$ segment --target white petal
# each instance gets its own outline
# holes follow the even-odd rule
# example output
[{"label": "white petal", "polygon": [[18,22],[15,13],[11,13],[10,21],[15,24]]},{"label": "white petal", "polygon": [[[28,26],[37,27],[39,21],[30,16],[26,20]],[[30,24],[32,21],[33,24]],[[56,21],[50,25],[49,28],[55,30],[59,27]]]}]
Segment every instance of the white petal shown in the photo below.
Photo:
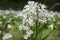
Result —
[{"label": "white petal", "polygon": [[5,34],[2,39],[5,40],[12,37],[12,35],[10,34]]}]

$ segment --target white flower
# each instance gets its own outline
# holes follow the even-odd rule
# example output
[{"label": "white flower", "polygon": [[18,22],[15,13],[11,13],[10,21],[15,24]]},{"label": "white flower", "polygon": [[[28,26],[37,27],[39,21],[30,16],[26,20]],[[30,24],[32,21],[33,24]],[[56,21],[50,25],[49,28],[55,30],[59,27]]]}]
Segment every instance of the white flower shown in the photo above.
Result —
[{"label": "white flower", "polygon": [[47,20],[45,19],[39,19],[39,22],[44,23],[46,23]]},{"label": "white flower", "polygon": [[49,27],[50,27],[52,30],[54,25],[52,23]]},{"label": "white flower", "polygon": [[23,25],[20,25],[19,28],[19,30],[23,30]]},{"label": "white flower", "polygon": [[32,1],[29,1],[28,4],[30,5],[32,5],[36,2]]},{"label": "white flower", "polygon": [[27,19],[27,22],[30,23],[28,24],[32,26],[33,24],[33,19],[29,17],[29,19]]},{"label": "white flower", "polygon": [[29,5],[25,5],[24,9],[25,8],[29,8]]},{"label": "white flower", "polygon": [[23,13],[21,12],[19,12],[16,17],[23,16]]},{"label": "white flower", "polygon": [[23,26],[24,31],[25,30],[29,30],[28,26]]},{"label": "white flower", "polygon": [[32,32],[34,31],[30,30],[26,32],[27,36],[28,34],[29,36],[30,38],[30,35],[34,33]]},{"label": "white flower", "polygon": [[1,38],[4,40],[5,40],[12,37],[13,36],[9,33],[7,34],[6,34]]},{"label": "white flower", "polygon": [[12,19],[13,18],[8,19],[11,21]]},{"label": "white flower", "polygon": [[3,20],[4,19],[8,16],[3,16]]},{"label": "white flower", "polygon": [[1,24],[2,24],[1,20],[0,23]]},{"label": "white flower", "polygon": [[11,12],[9,10],[5,10],[5,14],[9,14]]},{"label": "white flower", "polygon": [[31,35],[32,33],[33,35],[33,31],[31,30],[28,31],[27,30],[25,36],[24,34],[24,39],[28,39]]},{"label": "white flower", "polygon": [[47,7],[43,4],[40,5],[42,9],[46,8]]},{"label": "white flower", "polygon": [[20,25],[19,28],[19,30],[29,30],[28,26]]},{"label": "white flower", "polygon": [[24,39],[28,39],[29,36],[26,34],[25,36],[24,34]]},{"label": "white flower", "polygon": [[38,3],[36,1],[36,3],[33,1],[29,1],[27,6],[26,4],[22,12],[29,12],[34,13],[36,9],[38,6],[37,7]]},{"label": "white flower", "polygon": [[13,27],[9,24],[8,23],[8,28],[12,28]]},{"label": "white flower", "polygon": [[26,19],[27,18],[27,14],[23,15],[23,18]]}]

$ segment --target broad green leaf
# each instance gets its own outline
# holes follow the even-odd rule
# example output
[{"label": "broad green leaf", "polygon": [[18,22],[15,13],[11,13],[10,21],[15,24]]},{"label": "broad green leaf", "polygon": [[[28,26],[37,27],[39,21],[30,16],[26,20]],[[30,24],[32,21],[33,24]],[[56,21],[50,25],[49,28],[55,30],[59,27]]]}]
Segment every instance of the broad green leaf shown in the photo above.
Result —
[{"label": "broad green leaf", "polygon": [[50,35],[52,30],[50,29],[44,29],[42,32],[42,38],[40,39],[44,40]]}]

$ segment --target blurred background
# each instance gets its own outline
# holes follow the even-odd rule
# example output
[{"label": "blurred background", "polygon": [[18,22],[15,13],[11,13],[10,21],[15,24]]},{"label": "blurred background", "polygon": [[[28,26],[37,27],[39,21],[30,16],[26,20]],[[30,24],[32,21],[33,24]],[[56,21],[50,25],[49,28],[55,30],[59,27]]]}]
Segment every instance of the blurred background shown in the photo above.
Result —
[{"label": "blurred background", "polygon": [[25,5],[26,5],[28,1],[35,1],[46,5],[48,10],[60,11],[60,0],[0,0],[0,10],[7,10],[11,9],[16,10],[22,10],[24,6]]}]

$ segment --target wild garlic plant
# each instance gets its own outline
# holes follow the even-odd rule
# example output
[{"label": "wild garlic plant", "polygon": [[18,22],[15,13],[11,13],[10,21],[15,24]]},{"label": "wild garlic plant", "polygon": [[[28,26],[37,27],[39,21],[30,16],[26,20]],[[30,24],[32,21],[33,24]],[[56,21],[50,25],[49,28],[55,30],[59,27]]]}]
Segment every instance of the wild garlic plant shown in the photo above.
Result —
[{"label": "wild garlic plant", "polygon": [[[3,11],[2,10],[0,11],[0,40],[50,40],[49,38],[50,38],[49,36],[51,35],[52,32],[54,32],[56,30],[55,28],[57,27],[57,25],[59,25],[60,24],[60,17],[58,15],[60,15],[58,12],[48,11],[47,8],[44,4],[38,3],[39,2],[29,1],[28,4],[24,6],[24,9],[22,11],[13,11],[13,10],[12,11],[10,10],[8,11],[8,10]],[[54,40],[55,38],[53,38],[54,36],[52,35],[51,38],[52,40]],[[53,37],[52,37],[53,36]],[[48,39],[47,38],[48,38]],[[52,38],[53,38],[53,39]]]},{"label": "wild garlic plant", "polygon": [[22,11],[22,15],[18,14],[18,15],[23,17],[22,25],[19,26],[20,31],[21,30],[25,30],[26,32],[26,33],[23,38],[27,40],[45,40],[45,37],[42,38],[42,34],[43,30],[51,29],[50,32],[46,37],[53,31],[51,30],[55,30],[54,29],[56,18],[54,17],[58,14],[56,13],[55,12],[46,10],[46,6],[45,5],[40,3],[41,4],[37,3],[39,2],[29,1],[27,5],[25,5],[23,10]]}]

